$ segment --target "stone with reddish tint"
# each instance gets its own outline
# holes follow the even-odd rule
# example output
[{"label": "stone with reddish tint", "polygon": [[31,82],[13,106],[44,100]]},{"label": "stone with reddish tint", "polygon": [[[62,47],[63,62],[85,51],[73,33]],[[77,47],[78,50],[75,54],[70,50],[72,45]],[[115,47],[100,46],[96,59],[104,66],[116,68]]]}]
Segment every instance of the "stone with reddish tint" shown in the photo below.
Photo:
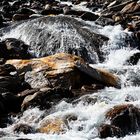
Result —
[{"label": "stone with reddish tint", "polygon": [[129,135],[127,134],[132,134],[133,132],[133,134],[140,130],[140,109],[134,106],[135,105],[128,104],[126,105],[119,105],[115,106],[106,113],[106,118],[110,120],[111,123],[110,124],[114,126],[119,128],[121,131],[122,132],[122,136]]},{"label": "stone with reddish tint", "polygon": [[99,69],[90,67],[89,65],[85,63],[83,59],[77,56],[69,54],[63,53],[60,53],[46,57],[34,59],[26,60],[9,60],[5,63],[10,64],[12,64],[17,68],[19,73],[25,73],[25,81],[30,84],[32,88],[38,88],[49,87],[51,88],[55,87],[59,87],[63,88],[64,87],[69,89],[70,88],[80,88],[84,85],[89,85],[99,83],[97,84],[101,84],[105,86],[109,86],[120,87],[120,83],[118,77],[103,69]]}]

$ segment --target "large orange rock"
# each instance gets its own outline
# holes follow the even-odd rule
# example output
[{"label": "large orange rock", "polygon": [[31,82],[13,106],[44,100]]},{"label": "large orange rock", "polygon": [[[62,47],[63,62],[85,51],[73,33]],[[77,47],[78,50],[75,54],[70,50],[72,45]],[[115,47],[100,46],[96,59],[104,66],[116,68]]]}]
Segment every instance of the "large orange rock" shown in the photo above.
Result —
[{"label": "large orange rock", "polygon": [[84,60],[77,56],[69,54],[64,53],[60,53],[46,57],[27,60],[9,60],[5,63],[14,65],[18,70],[19,74],[25,74],[25,81],[29,83],[32,87],[32,88],[51,87],[57,87],[74,88],[78,88],[82,86],[83,85],[88,85],[96,83],[100,83],[106,86],[109,86],[120,87],[119,78],[115,75],[112,74],[104,69],[102,70],[95,68],[90,67],[89,65],[84,62]]}]

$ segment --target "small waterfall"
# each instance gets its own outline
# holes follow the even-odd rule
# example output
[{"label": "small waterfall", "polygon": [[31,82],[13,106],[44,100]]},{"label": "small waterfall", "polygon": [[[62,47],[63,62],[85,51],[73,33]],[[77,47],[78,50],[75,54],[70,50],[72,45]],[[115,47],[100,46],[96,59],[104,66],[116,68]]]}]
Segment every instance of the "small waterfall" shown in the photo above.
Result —
[{"label": "small waterfall", "polygon": [[[81,21],[76,20],[76,19],[65,16],[46,16],[48,17],[44,17],[25,22],[18,25],[15,25],[11,26],[11,28],[10,32],[6,30],[8,29],[3,30],[4,34],[1,38],[2,41],[6,38],[14,38],[19,39],[23,41],[27,44],[31,46],[29,49],[30,55],[31,53],[33,57],[41,57],[46,56],[57,53],[62,52],[70,53],[81,56],[82,57],[87,61],[93,63],[97,63],[99,58],[98,59],[98,54],[99,48],[96,46],[100,46],[105,43],[108,39],[100,35],[94,33],[94,31],[82,27],[89,25]],[[100,38],[100,41],[97,39]]]}]

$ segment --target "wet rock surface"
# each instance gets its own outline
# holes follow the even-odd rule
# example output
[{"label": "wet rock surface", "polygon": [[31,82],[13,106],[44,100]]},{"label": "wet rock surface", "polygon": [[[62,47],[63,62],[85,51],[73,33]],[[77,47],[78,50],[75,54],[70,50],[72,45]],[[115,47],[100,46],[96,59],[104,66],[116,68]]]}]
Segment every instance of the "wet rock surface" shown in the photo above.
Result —
[{"label": "wet rock surface", "polygon": [[25,59],[30,58],[30,56],[28,52],[28,50],[29,46],[24,43],[23,41],[15,39],[16,38],[8,38],[4,40],[5,41],[0,42],[0,57],[6,59],[12,59],[16,58],[21,59],[19,58]]},{"label": "wet rock surface", "polygon": [[64,121],[59,118],[57,118],[55,119],[50,120],[52,119],[49,120],[49,119],[42,123],[40,128],[37,130],[42,133],[46,133],[49,134],[47,133],[57,134],[64,133],[65,130],[66,132],[65,128],[66,130],[66,126],[64,122]]},{"label": "wet rock surface", "polygon": [[139,61],[140,57],[140,53],[138,53],[140,52],[136,53],[132,56],[129,58],[130,59],[126,61],[131,65],[136,65]]},{"label": "wet rock surface", "polygon": [[17,96],[17,93],[22,90],[27,89],[23,86],[22,81],[18,76],[16,68],[14,66],[7,64],[2,64],[4,65],[0,65],[0,97],[0,121],[0,126],[2,127],[6,127],[9,122],[11,122],[10,117],[9,119],[8,114],[13,112],[16,113],[20,111],[21,109],[21,107],[20,107],[23,100],[23,99]]},{"label": "wet rock surface", "polygon": [[72,91],[65,89],[57,88],[53,88],[55,89],[47,89],[44,91],[39,91],[34,93],[34,94],[26,96],[23,101],[21,105],[22,110],[24,110],[30,107],[34,107],[37,106],[41,109],[43,110],[44,109],[49,109],[55,105],[60,101],[65,98],[69,99],[74,97],[73,93],[72,92]]},{"label": "wet rock surface", "polygon": [[128,134],[135,133],[140,129],[140,122],[139,118],[140,112],[139,108],[136,107],[132,105],[127,104],[129,105],[122,105],[114,106],[113,109],[109,110],[106,114],[106,118],[110,120],[110,125],[105,125],[101,126],[100,131],[100,137],[103,138],[116,136],[118,137],[122,137]]},{"label": "wet rock surface", "polygon": [[25,134],[34,133],[35,131],[32,127],[26,124],[17,124],[19,125],[15,125],[14,128],[14,132],[17,133],[24,133]]},{"label": "wet rock surface", "polygon": [[122,132],[120,128],[113,125],[103,124],[105,125],[102,125],[99,129],[99,134],[100,138],[114,137],[114,136],[118,137],[122,137]]},{"label": "wet rock surface", "polygon": [[119,78],[116,76],[106,71],[98,69],[94,69],[84,62],[84,60],[77,56],[63,53],[59,53],[54,55],[38,59],[26,60],[10,60],[5,63],[9,64],[13,64],[19,71],[19,73],[26,72],[25,75],[25,81],[30,84],[32,88],[38,87],[39,88],[47,86],[51,88],[51,87],[55,87],[76,88],[83,86],[81,85],[89,84],[100,83],[104,85],[111,86],[119,87]]},{"label": "wet rock surface", "polygon": [[[32,134],[44,133],[48,136],[54,134],[55,136],[64,135],[69,131],[75,136],[81,136],[86,139],[93,139],[97,137],[102,138],[114,137],[118,138],[123,137],[129,138],[128,135],[137,135],[140,130],[140,115],[138,90],[140,83],[139,76],[140,52],[140,1],[136,0],[87,0],[59,1],[51,0],[47,1],[43,0],[38,1],[36,0],[6,0],[0,1],[0,129],[0,138],[7,139],[12,136],[18,139],[29,139],[22,137]],[[122,52],[128,49],[131,54],[127,56],[123,62],[117,63],[117,59],[121,61]],[[126,90],[129,84],[135,89],[133,92],[129,89],[130,93]],[[115,57],[118,45],[123,50]],[[113,29],[120,26],[121,30],[117,28],[117,32]],[[120,90],[124,90],[124,93],[120,95]],[[117,68],[117,70],[112,70],[112,66]],[[95,64],[91,67],[88,63]],[[111,104],[114,108],[107,107]],[[120,63],[122,63],[124,67],[120,67]],[[107,71],[105,65],[109,66]],[[111,64],[105,64],[109,61]],[[104,108],[108,110],[103,111]],[[22,134],[21,138],[18,137]]]},{"label": "wet rock surface", "polygon": [[[14,30],[18,29],[19,33],[19,37],[15,37],[17,38],[21,38],[21,40],[28,40],[29,48],[28,46],[28,51],[32,57],[42,57],[51,55],[57,53],[63,52],[77,55],[83,58],[85,61],[93,63],[97,63],[98,59],[100,62],[101,53],[99,48],[106,42],[109,41],[107,37],[97,33],[93,32],[87,28],[83,28],[84,24],[81,22],[73,18],[66,16],[45,16],[47,17],[42,17],[40,18],[27,21],[27,24],[22,23],[22,24],[9,27],[10,28]],[[23,24],[22,28],[19,27]],[[41,23],[42,27],[39,27]],[[62,48],[63,45],[63,50]]]}]

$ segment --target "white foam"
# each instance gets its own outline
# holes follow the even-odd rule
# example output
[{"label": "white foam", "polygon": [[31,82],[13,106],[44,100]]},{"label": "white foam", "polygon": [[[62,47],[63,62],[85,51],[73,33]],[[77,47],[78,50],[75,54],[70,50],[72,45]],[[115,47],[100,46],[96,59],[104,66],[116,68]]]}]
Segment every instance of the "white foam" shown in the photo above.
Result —
[{"label": "white foam", "polygon": [[[136,78],[140,79],[140,66],[140,62],[135,66],[129,66],[125,64],[126,60],[135,53],[140,51],[139,50],[126,47],[125,40],[124,42],[126,36],[131,36],[131,33],[124,31],[120,25],[115,26],[110,26],[100,27],[96,30],[100,33],[110,38],[108,44],[103,46],[102,49],[106,56],[105,62],[98,64],[94,65],[94,67],[102,67],[107,69],[117,74],[121,78],[122,84],[122,89],[111,88],[107,88],[86,96],[91,97],[89,98],[97,99],[94,104],[83,103],[83,100],[79,101],[76,105],[63,101],[56,105],[50,114],[46,114],[46,118],[40,119],[40,117],[46,112],[41,111],[37,108],[29,109],[23,113],[22,117],[18,118],[14,118],[15,124],[24,123],[29,124],[37,129],[45,119],[59,117],[63,119],[68,115],[72,115],[77,116],[77,120],[69,122],[70,129],[66,133],[57,135],[58,134],[40,134],[42,133],[24,135],[20,134],[20,138],[30,138],[36,140],[40,139],[41,140],[92,140],[92,139],[96,140],[100,140],[98,137],[98,132],[97,128],[103,123],[106,122],[105,117],[105,113],[111,108],[115,105],[132,103],[136,106],[140,107],[140,85],[134,85],[135,79]],[[23,27],[23,23],[22,26],[18,26],[17,30],[13,30],[8,34],[6,34],[3,38],[11,37],[20,38],[28,44],[30,39],[25,35],[30,34],[30,31],[23,32],[26,27],[26,23]],[[136,140],[140,139],[140,133],[136,133],[138,134],[126,136],[120,139],[121,140]],[[79,38],[81,37],[77,36],[75,31],[71,32],[67,27],[62,35],[64,40],[66,33],[71,34],[75,33],[75,37]],[[33,26],[45,30],[43,23],[42,24],[34,23]],[[9,126],[2,130],[7,131],[12,134],[12,130],[13,126]],[[49,26],[46,28],[52,32],[55,29],[59,26],[53,25],[55,26]],[[115,138],[107,138],[107,140],[119,140],[120,138],[113,137]],[[62,39],[61,47],[62,51],[64,46],[64,41]],[[95,23],[89,22],[85,22],[93,25],[94,27]],[[78,47],[81,40],[77,43],[76,47]],[[13,136],[14,140],[16,136]],[[6,136],[5,139],[9,139]],[[93,28],[90,29],[95,31]],[[126,99],[131,101],[126,101]],[[60,25],[58,29],[59,31]]]}]

